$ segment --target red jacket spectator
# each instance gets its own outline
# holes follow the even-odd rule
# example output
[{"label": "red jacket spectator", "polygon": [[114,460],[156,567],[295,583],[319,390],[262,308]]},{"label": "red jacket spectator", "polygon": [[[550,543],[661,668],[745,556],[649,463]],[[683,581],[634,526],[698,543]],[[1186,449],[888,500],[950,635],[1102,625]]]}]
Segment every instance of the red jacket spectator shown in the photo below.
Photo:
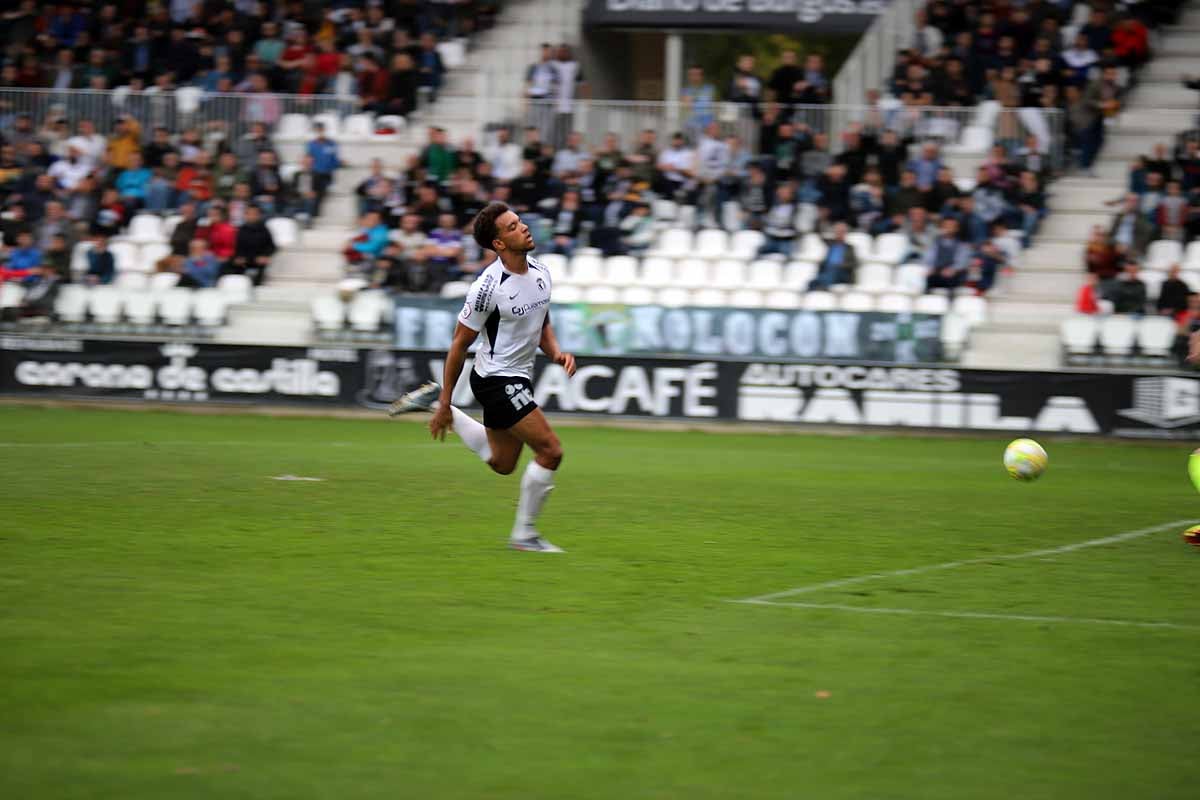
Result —
[{"label": "red jacket spectator", "polygon": [[212,221],[206,231],[207,240],[211,251],[219,260],[226,261],[233,257],[236,250],[237,229],[220,216]]},{"label": "red jacket spectator", "polygon": [[1089,314],[1099,313],[1100,309],[1096,292],[1096,286],[1097,282],[1094,276],[1091,276],[1088,282],[1083,285],[1078,292],[1075,307],[1076,313]]},{"label": "red jacket spectator", "polygon": [[1130,66],[1136,66],[1145,62],[1149,56],[1149,49],[1148,32],[1145,26],[1138,20],[1130,18],[1124,20],[1115,27],[1111,35],[1114,54],[1123,65]]},{"label": "red jacket spectator", "polygon": [[212,182],[211,173],[204,167],[199,167],[191,165],[185,165],[179,172],[176,182],[176,190],[186,192],[193,200],[206,201],[212,198]]}]

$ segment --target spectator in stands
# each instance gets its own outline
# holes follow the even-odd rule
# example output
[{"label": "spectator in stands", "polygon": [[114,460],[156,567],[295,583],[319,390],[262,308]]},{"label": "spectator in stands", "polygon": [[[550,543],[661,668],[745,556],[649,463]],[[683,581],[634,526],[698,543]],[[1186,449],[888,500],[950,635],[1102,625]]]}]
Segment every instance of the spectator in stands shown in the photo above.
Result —
[{"label": "spectator in stands", "polygon": [[116,126],[113,134],[109,139],[107,152],[109,165],[116,169],[127,169],[131,167],[133,156],[141,152],[141,127],[137,120],[131,116],[123,114],[117,118]]},{"label": "spectator in stands", "polygon": [[950,289],[951,294],[964,283],[971,254],[969,246],[959,239],[959,222],[953,218],[944,218],[940,225],[939,234],[931,244],[925,255],[925,265],[928,270],[926,282],[926,292],[936,288]]},{"label": "spectator in stands", "polygon": [[399,115],[406,118],[417,110],[420,81],[420,76],[413,58],[408,52],[398,52],[392,57],[391,66],[387,79],[389,97],[384,103],[375,103],[375,108],[384,113]]},{"label": "spectator in stands", "polygon": [[464,249],[462,232],[458,229],[456,219],[452,213],[442,213],[439,218],[438,226],[429,234],[427,263],[431,270],[435,286],[439,286],[449,280],[460,280],[463,276]]},{"label": "spectator in stands", "polygon": [[436,40],[432,34],[427,32],[420,35],[420,49],[417,60],[420,87],[428,90],[431,101],[436,101],[437,95],[441,88],[444,77],[445,67],[440,55],[436,49]]},{"label": "spectator in stands", "polygon": [[353,238],[344,251],[347,262],[351,264],[358,264],[365,261],[369,263],[381,254],[388,241],[388,228],[382,224],[379,212],[369,211],[361,218],[357,235]]},{"label": "spectator in stands", "polygon": [[552,224],[551,228],[552,242],[549,251],[569,256],[573,253],[578,238],[582,229],[583,215],[580,206],[579,192],[572,190],[567,190],[563,194],[556,208],[551,214]]},{"label": "spectator in stands", "polygon": [[1173,264],[1169,270],[1167,279],[1161,285],[1156,304],[1156,308],[1159,314],[1175,316],[1189,308],[1189,299],[1192,293],[1188,285],[1180,277],[1180,268],[1179,264]]},{"label": "spectator in stands", "polygon": [[658,158],[657,167],[658,173],[655,191],[666,198],[682,202],[690,200],[694,188],[695,164],[695,153],[687,144],[687,140],[681,131],[673,134],[670,147],[662,151]]},{"label": "spectator in stands", "polygon": [[420,162],[426,170],[428,176],[439,184],[443,184],[447,182],[456,165],[455,153],[448,143],[445,129],[433,125],[429,130],[428,137],[428,143],[420,155]]},{"label": "spectator in stands", "polygon": [[420,226],[421,219],[418,215],[410,213],[402,217],[400,229],[395,234],[395,243],[399,245],[403,262],[402,271],[391,278],[390,282],[394,285],[414,290],[418,287],[426,287],[432,285],[432,279],[427,262],[429,255],[429,239]]},{"label": "spectator in stands", "polygon": [[221,270],[219,261],[209,250],[207,241],[198,238],[189,243],[188,257],[182,263],[178,285],[187,288],[211,288],[215,285]]},{"label": "spectator in stands", "polygon": [[966,285],[975,290],[976,295],[983,295],[993,287],[998,274],[1006,264],[1005,256],[994,239],[987,239],[980,243],[972,255],[969,264]]},{"label": "spectator in stands", "polygon": [[934,226],[929,219],[929,215],[925,208],[918,205],[910,208],[899,231],[907,237],[908,248],[904,261],[923,262],[936,236]]},{"label": "spectator in stands", "polygon": [[7,255],[6,272],[7,277],[20,279],[30,274],[34,268],[40,266],[42,262],[42,251],[35,243],[33,233],[23,232],[17,236],[17,246],[10,249]]},{"label": "spectator in stands", "polygon": [[530,102],[530,110],[529,125],[535,128],[542,137],[550,137],[552,133],[552,109],[551,102],[557,86],[558,73],[554,63],[556,51],[550,43],[542,43],[540,60],[530,65],[526,72],[525,85],[525,93]]},{"label": "spectator in stands", "polygon": [[208,223],[204,231],[204,238],[209,246],[209,252],[223,265],[233,258],[236,251],[237,229],[229,221],[223,207],[214,203],[209,208],[207,214]]},{"label": "spectator in stands", "polygon": [[522,168],[522,153],[520,145],[511,141],[511,133],[508,128],[503,127],[496,131],[496,143],[486,155],[491,165],[492,173],[496,180],[502,182],[512,181],[519,175]]},{"label": "spectator in stands", "polygon": [[34,242],[40,251],[48,248],[54,235],[64,235],[70,243],[75,241],[74,227],[71,220],[66,214],[64,205],[60,201],[52,200],[46,204],[44,217],[33,227]]},{"label": "spectator in stands", "polygon": [[288,193],[291,203],[291,212],[302,226],[309,228],[318,212],[320,199],[319,188],[320,181],[313,169],[313,158],[307,154],[301,157],[301,167],[292,177]]},{"label": "spectator in stands", "polygon": [[786,258],[790,257],[798,232],[796,225],[797,209],[794,186],[790,183],[783,183],[776,186],[774,199],[765,217],[763,231],[766,238],[759,250],[759,255],[779,254]]},{"label": "spectator in stands", "polygon": [[115,279],[116,269],[114,256],[108,249],[108,240],[105,235],[95,236],[93,248],[87,252],[88,269],[83,277],[84,282],[89,285],[108,285]]},{"label": "spectator in stands", "polygon": [[654,222],[649,204],[642,201],[637,201],[632,204],[630,212],[620,221],[621,242],[625,251],[632,255],[640,255],[646,252],[654,240]]},{"label": "spectator in stands", "polygon": [[939,173],[943,167],[936,143],[927,142],[922,145],[920,156],[910,161],[906,168],[915,174],[917,186],[921,191],[926,192],[930,190],[937,179]]},{"label": "spectator in stands", "polygon": [[315,138],[306,146],[306,154],[312,159],[311,167],[316,198],[314,216],[319,215],[321,204],[333,181],[336,170],[342,166],[337,143],[327,137],[324,124],[317,122],[313,127]]},{"label": "spectator in stands", "polygon": [[1117,274],[1116,254],[1105,228],[1100,225],[1092,226],[1091,232],[1085,250],[1085,268],[1089,273],[1097,275],[1108,280]]},{"label": "spectator in stands", "polygon": [[714,119],[715,90],[711,84],[706,83],[703,69],[697,65],[691,65],[687,71],[687,82],[679,95],[685,119],[685,130],[691,139],[697,139],[701,133]]},{"label": "spectator in stands", "polygon": [[1154,226],[1139,209],[1139,196],[1131,193],[1126,195],[1124,209],[1114,220],[1109,230],[1109,237],[1114,245],[1122,245],[1135,255],[1142,255],[1154,237]]},{"label": "spectator in stands", "polygon": [[808,287],[810,291],[826,291],[836,284],[853,284],[858,263],[857,254],[853,247],[845,240],[849,229],[845,222],[836,222],[833,227],[833,237],[825,242],[826,246],[825,256],[819,264],[816,277],[811,281]]},{"label": "spectator in stands", "polygon": [[1148,302],[1146,284],[1139,278],[1139,267],[1137,263],[1130,261],[1125,267],[1118,280],[1112,282],[1106,287],[1105,298],[1113,303],[1115,313],[1140,315],[1144,313]]},{"label": "spectator in stands", "polygon": [[560,147],[565,143],[568,132],[573,128],[576,95],[586,91],[586,83],[580,66],[568,45],[562,44],[558,49],[554,64],[557,80],[555,95],[554,129],[551,143],[556,147]]},{"label": "spectator in stands", "polygon": [[21,317],[50,317],[60,284],[64,282],[62,274],[49,264],[44,264],[32,270],[30,275],[23,280],[22,284],[26,291],[21,301],[19,312]]},{"label": "spectator in stands", "polygon": [[272,257],[277,249],[272,234],[265,224],[262,211],[256,205],[250,204],[246,209],[244,223],[237,229],[234,256],[224,265],[223,272],[229,274],[242,274],[248,276],[257,287],[263,283]]},{"label": "spectator in stands", "polygon": [[1090,273],[1085,277],[1085,282],[1080,288],[1076,296],[1075,307],[1076,313],[1085,314],[1096,314],[1101,312],[1100,277],[1096,274]]},{"label": "spectator in stands", "polygon": [[63,282],[70,282],[71,275],[70,271],[71,249],[67,238],[60,233],[52,237],[49,247],[42,254],[42,265],[54,271]]},{"label": "spectator in stands", "polygon": [[794,101],[794,93],[796,84],[803,79],[804,72],[797,63],[797,53],[793,50],[786,50],[781,53],[780,65],[772,73],[768,80],[767,86],[772,92],[774,101],[779,104],[785,106],[791,105]]},{"label": "spectator in stands", "polygon": [[762,98],[763,82],[755,73],[755,57],[751,54],[745,53],[737,57],[734,71],[725,94],[727,101],[748,105],[753,110],[757,109],[758,104]]},{"label": "spectator in stands", "polygon": [[1121,93],[1116,68],[1105,65],[1099,79],[1091,81],[1081,95],[1076,106],[1072,108],[1072,121],[1079,137],[1080,157],[1080,165],[1090,176],[1094,176],[1092,166],[1104,143],[1104,119],[1118,113],[1121,107]]},{"label": "spectator in stands", "polygon": [[1063,77],[1069,83],[1082,87],[1087,85],[1091,71],[1100,63],[1100,58],[1096,51],[1089,46],[1087,38],[1083,33],[1075,35],[1071,47],[1064,49],[1060,55],[1063,66]]},{"label": "spectator in stands", "polygon": [[1136,70],[1150,58],[1149,33],[1145,25],[1139,20],[1131,16],[1124,16],[1119,19],[1111,31],[1112,51],[1117,63],[1132,70]]},{"label": "spectator in stands", "polygon": [[1188,218],[1188,200],[1182,193],[1182,187],[1179,181],[1172,180],[1167,183],[1166,195],[1159,201],[1155,213],[1155,222],[1159,228],[1158,238],[1182,242],[1185,236],[1185,228]]}]

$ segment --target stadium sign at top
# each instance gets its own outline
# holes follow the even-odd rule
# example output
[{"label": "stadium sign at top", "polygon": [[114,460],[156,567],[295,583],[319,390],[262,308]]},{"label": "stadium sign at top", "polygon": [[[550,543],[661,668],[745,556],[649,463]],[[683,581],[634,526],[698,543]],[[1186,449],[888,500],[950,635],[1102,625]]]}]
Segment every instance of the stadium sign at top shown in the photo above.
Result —
[{"label": "stadium sign at top", "polygon": [[869,27],[876,16],[884,10],[888,0],[589,0],[584,12],[585,27],[630,28],[779,30],[829,33],[861,33]]}]

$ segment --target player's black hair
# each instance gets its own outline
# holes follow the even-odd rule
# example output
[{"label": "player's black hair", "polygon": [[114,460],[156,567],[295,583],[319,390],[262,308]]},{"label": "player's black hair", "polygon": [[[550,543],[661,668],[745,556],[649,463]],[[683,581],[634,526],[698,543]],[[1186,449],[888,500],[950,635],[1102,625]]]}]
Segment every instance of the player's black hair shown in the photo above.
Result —
[{"label": "player's black hair", "polygon": [[473,238],[480,247],[486,250],[494,250],[493,242],[498,236],[496,221],[499,217],[510,210],[509,206],[502,202],[491,202],[477,214],[473,223]]}]

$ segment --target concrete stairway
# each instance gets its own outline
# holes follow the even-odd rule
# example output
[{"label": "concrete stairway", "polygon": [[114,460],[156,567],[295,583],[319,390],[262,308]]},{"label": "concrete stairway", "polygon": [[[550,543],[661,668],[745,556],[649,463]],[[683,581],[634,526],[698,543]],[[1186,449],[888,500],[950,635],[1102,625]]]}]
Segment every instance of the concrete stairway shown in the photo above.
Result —
[{"label": "concrete stairway", "polygon": [[1108,126],[1105,146],[1095,167],[1096,177],[1072,176],[1050,184],[1049,215],[1013,277],[989,301],[989,322],[973,332],[963,362],[971,367],[1049,369],[1060,366],[1059,323],[1072,312],[1075,294],[1083,280],[1083,252],[1092,225],[1110,225],[1116,208],[1105,203],[1124,194],[1130,161],[1138,155],[1149,154],[1156,143],[1172,144],[1175,134],[1193,124],[1200,102],[1200,93],[1182,87],[1181,74],[1200,75],[1200,4],[1192,3],[1180,18],[1180,24],[1162,33],[1154,49],[1156,57],[1143,71],[1137,87],[1130,93],[1125,111]]}]

